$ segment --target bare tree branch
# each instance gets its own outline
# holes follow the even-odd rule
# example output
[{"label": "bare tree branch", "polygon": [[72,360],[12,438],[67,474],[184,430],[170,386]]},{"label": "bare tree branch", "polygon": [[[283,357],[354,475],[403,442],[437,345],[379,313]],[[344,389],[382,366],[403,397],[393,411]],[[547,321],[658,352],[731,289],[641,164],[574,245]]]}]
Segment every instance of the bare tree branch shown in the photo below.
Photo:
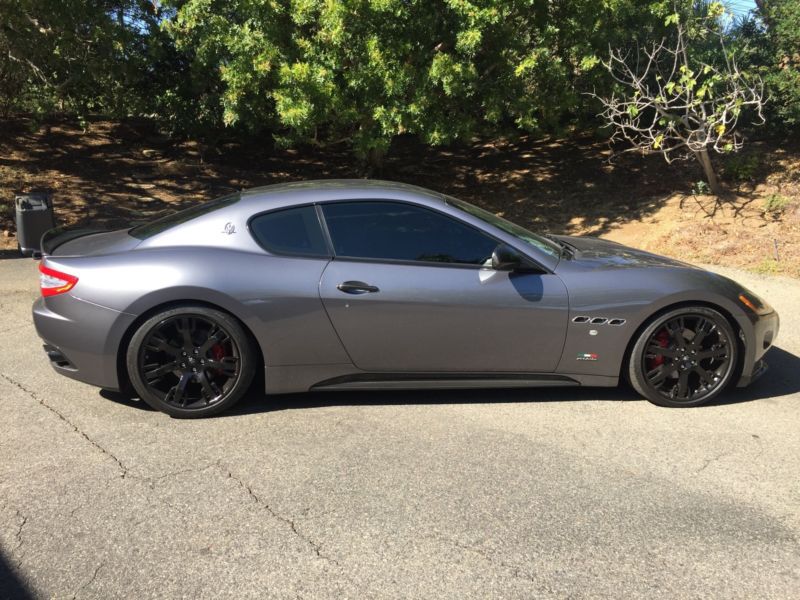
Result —
[{"label": "bare tree branch", "polygon": [[608,98],[590,94],[602,102],[603,110],[599,115],[613,130],[612,141],[627,140],[632,146],[632,150],[661,153],[668,162],[694,155],[701,163],[714,193],[721,192],[708,155],[709,149],[719,153],[739,151],[744,141],[736,132],[742,112],[747,108],[752,109],[758,124],[763,123],[764,85],[760,77],[751,75],[740,70],[733,55],[729,53],[719,32],[722,65],[717,66],[692,58],[688,35],[683,25],[678,21],[674,38],[671,43],[665,38],[644,48],[637,47],[635,54],[609,48],[609,58],[603,64],[614,81],[624,90],[623,94],[613,93]]}]

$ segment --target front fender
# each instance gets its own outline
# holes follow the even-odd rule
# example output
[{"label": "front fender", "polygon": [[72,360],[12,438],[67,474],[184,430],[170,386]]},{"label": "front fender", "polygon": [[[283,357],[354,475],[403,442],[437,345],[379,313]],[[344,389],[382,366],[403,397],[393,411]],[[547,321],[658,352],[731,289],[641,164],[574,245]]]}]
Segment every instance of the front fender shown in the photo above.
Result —
[{"label": "front fender", "polygon": [[[619,377],[628,348],[646,323],[656,315],[679,305],[700,304],[718,308],[734,322],[744,344],[743,367],[748,373],[757,358],[754,328],[755,317],[748,314],[735,299],[739,292],[736,283],[701,270],[651,268],[647,269],[630,269],[562,275],[570,294],[570,316],[564,350],[557,372]],[[622,324],[575,322],[576,317],[602,318],[623,321]]]}]

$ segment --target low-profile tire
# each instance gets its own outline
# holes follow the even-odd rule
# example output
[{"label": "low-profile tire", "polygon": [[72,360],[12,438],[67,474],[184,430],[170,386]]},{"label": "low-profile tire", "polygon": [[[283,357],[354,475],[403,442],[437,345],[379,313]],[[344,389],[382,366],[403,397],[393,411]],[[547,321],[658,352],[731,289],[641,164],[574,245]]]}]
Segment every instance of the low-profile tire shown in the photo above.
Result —
[{"label": "low-profile tire", "polygon": [[634,344],[627,367],[627,377],[634,389],[645,398],[656,405],[668,407],[688,407],[703,404],[720,394],[732,381],[736,373],[739,349],[734,330],[724,315],[706,306],[686,306],[658,315],[644,329]]},{"label": "low-profile tire", "polygon": [[256,354],[249,336],[238,321],[229,314],[203,306],[183,305],[159,312],[143,322],[133,334],[127,350],[126,365],[130,380],[139,397],[155,409],[179,418],[198,418],[216,414],[231,407],[247,392],[256,369]]}]

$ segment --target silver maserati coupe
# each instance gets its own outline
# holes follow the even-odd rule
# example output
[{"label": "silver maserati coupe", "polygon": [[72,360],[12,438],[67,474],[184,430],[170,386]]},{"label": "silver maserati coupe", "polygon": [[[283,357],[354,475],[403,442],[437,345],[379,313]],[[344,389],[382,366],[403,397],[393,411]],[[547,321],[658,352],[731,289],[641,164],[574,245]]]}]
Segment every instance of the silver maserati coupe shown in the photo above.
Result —
[{"label": "silver maserati coupe", "polygon": [[779,317],[765,301],[732,280],[674,260],[599,239],[538,234],[458,199],[414,186],[370,180],[329,180],[280,184],[232,194],[129,229],[115,231],[53,230],[42,236],[41,296],[33,306],[34,323],[56,372],[100,387],[134,393],[153,407],[178,418],[216,414],[240,400],[256,378],[268,394],[329,390],[350,390],[554,386],[616,386],[623,377],[645,398],[663,407],[697,406],[733,386],[746,386],[767,369],[762,357],[778,335]]}]

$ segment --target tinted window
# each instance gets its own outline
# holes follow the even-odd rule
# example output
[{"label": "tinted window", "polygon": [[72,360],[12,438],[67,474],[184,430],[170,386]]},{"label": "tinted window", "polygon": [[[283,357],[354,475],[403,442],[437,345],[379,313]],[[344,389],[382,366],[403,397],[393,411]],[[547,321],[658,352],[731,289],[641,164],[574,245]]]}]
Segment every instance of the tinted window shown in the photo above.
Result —
[{"label": "tinted window", "polygon": [[240,194],[236,193],[213,200],[176,212],[167,215],[145,224],[132,228],[128,233],[132,236],[143,240],[200,216],[204,215],[237,202],[240,198]]},{"label": "tinted window", "polygon": [[260,245],[272,253],[307,256],[325,256],[329,254],[321,229],[315,208],[311,205],[272,212],[255,217],[250,223],[251,232]]},{"label": "tinted window", "polygon": [[380,201],[364,201],[328,204],[323,205],[323,211],[337,256],[377,259],[455,263],[480,265],[490,258],[497,242],[474,228],[439,213],[409,204]]},{"label": "tinted window", "polygon": [[478,207],[452,197],[444,197],[448,203],[472,215],[477,217],[490,224],[495,226],[522,241],[556,258],[560,257],[561,249],[558,244],[542,236],[529,231],[526,229]]}]

